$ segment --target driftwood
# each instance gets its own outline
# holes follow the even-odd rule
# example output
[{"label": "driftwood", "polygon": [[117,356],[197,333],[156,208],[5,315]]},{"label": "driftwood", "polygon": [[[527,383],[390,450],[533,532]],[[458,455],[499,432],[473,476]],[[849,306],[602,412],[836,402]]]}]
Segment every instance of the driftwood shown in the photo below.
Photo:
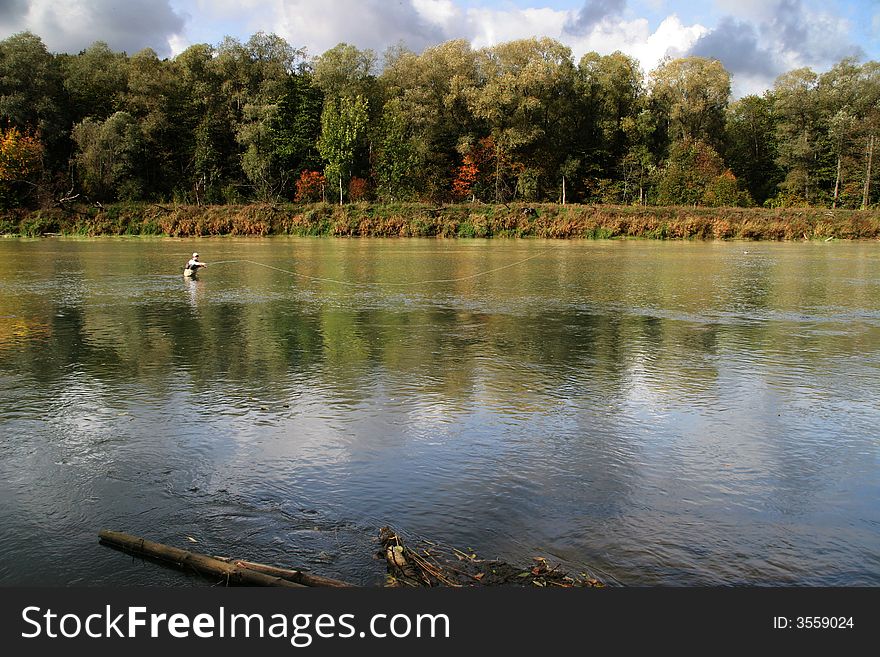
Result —
[{"label": "driftwood", "polygon": [[575,587],[604,587],[603,583],[585,573],[570,575],[560,571],[558,565],[552,566],[544,557],[535,557],[528,567],[519,567],[497,560],[487,560],[480,558],[471,549],[465,551],[423,540],[407,546],[395,531],[388,527],[380,529],[379,540],[383,549],[380,556],[385,558],[388,574],[385,586],[394,587],[465,587],[488,586],[525,586],[570,588]]},{"label": "driftwood", "polygon": [[285,579],[305,586],[314,587],[321,587],[342,588],[353,587],[354,585],[350,583],[305,572],[298,570],[287,569],[244,560],[232,560],[231,563],[238,566],[268,575]]},{"label": "driftwood", "polygon": [[345,587],[353,585],[347,583],[306,573],[296,570],[289,570],[247,561],[219,558],[184,550],[120,532],[101,530],[99,534],[100,543],[127,553],[157,561],[184,570],[193,570],[205,575],[221,577],[227,585],[272,586],[299,588],[310,586],[322,586]]}]

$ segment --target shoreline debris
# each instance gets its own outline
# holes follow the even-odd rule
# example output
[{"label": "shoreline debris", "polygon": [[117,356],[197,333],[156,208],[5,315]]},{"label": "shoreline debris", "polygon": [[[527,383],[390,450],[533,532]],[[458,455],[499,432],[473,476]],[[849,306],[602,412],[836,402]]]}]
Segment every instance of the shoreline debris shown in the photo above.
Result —
[{"label": "shoreline debris", "polygon": [[480,559],[473,550],[463,551],[453,547],[446,547],[424,540],[409,546],[405,545],[402,538],[388,526],[380,530],[379,538],[382,548],[380,554],[386,561],[388,573],[386,587],[466,587],[485,586],[556,587],[560,588],[591,587],[600,588],[605,586],[602,582],[583,573],[573,576],[560,571],[559,565],[553,566],[543,557],[534,557],[532,565],[526,568],[520,568],[502,561]]},{"label": "shoreline debris", "polygon": [[[530,565],[523,568],[498,560],[481,559],[474,551],[445,546],[422,539],[407,545],[398,533],[388,527],[381,527],[378,538],[382,547],[376,556],[385,561],[387,569],[385,587],[393,588],[416,587],[448,587],[453,588],[487,586],[545,587],[566,588],[586,587],[601,588],[606,584],[584,573],[571,575],[561,571],[559,564],[553,566],[545,557],[534,557]],[[207,555],[178,548],[120,532],[103,530],[98,533],[101,544],[141,558],[189,572],[195,572],[212,579],[223,585],[266,586],[295,588],[310,587],[350,588],[357,585],[295,569],[279,567],[243,559]]]}]

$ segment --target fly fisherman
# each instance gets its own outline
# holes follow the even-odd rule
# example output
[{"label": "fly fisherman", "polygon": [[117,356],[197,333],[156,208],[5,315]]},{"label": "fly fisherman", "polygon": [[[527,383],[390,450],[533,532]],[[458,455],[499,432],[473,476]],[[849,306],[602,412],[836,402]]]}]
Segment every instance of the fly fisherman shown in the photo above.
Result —
[{"label": "fly fisherman", "polygon": [[192,259],[187,262],[184,272],[184,276],[192,276],[197,273],[198,270],[203,267],[206,267],[207,265],[199,260],[199,253],[192,253]]}]

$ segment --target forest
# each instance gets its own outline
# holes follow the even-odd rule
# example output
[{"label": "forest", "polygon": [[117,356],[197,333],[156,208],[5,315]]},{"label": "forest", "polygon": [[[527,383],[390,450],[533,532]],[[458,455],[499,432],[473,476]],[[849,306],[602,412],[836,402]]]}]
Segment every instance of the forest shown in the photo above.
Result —
[{"label": "forest", "polygon": [[69,203],[155,202],[202,206],[262,202],[581,203],[599,205],[866,209],[878,201],[873,154],[880,121],[880,63],[844,59],[823,74],[804,67],[781,75],[765,94],[732,99],[730,75],[719,61],[696,57],[665,60],[649,73],[628,55],[587,53],[576,63],[569,48],[549,38],[520,40],[475,50],[464,40],[448,41],[417,54],[398,44],[381,55],[343,43],[314,58],[275,34],[257,33],[244,42],[227,36],[219,45],[196,44],[173,58],[161,59],[150,48],[129,56],[98,41],[78,54],[50,53],[39,36],[25,31],[0,41],[0,208],[57,208]]}]

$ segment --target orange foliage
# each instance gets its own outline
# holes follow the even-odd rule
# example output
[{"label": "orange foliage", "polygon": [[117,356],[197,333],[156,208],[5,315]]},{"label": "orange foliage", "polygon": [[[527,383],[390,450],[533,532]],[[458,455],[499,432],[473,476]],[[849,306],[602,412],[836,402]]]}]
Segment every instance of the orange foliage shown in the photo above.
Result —
[{"label": "orange foliage", "polygon": [[456,177],[451,188],[455,199],[464,199],[474,194],[476,185],[490,173],[490,166],[496,155],[496,149],[494,141],[490,136],[482,139],[464,155],[462,165],[458,168]]},{"label": "orange foliage", "polygon": [[315,202],[324,200],[324,191],[326,188],[326,182],[325,177],[321,172],[315,171],[303,171],[296,183],[296,190],[295,201],[300,202]]},{"label": "orange foliage", "polygon": [[366,199],[368,194],[368,185],[365,179],[357,177],[352,177],[349,184],[349,200],[352,202],[358,202]]},{"label": "orange foliage", "polygon": [[463,199],[471,195],[471,191],[478,178],[479,170],[471,154],[466,154],[463,160],[463,164],[459,167],[457,175],[453,183],[452,190],[456,199]]},{"label": "orange foliage", "polygon": [[13,127],[0,132],[0,183],[12,182],[26,179],[34,173],[39,170],[43,153],[43,146],[35,136],[21,133],[17,128]]}]

